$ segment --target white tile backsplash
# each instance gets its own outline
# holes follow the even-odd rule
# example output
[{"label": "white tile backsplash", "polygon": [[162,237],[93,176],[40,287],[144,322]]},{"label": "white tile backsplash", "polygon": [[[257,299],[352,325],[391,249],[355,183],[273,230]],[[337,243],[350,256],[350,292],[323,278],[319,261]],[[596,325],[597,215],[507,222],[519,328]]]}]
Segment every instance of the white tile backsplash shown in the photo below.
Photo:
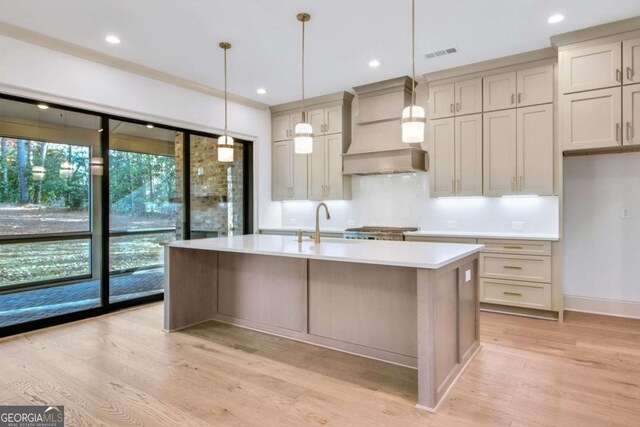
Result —
[{"label": "white tile backsplash", "polygon": [[[365,176],[353,176],[352,181],[353,198],[349,201],[327,201],[332,218],[329,222],[323,218],[321,224],[326,227],[339,228],[367,225],[404,226],[418,226],[421,230],[436,231],[451,231],[451,224],[455,224],[455,231],[510,233],[514,232],[513,223],[521,223],[522,229],[516,232],[543,234],[558,234],[559,220],[559,205],[558,198],[554,196],[538,197],[481,197],[429,198],[429,182],[427,173],[410,173],[404,174]],[[315,208],[317,202],[308,201],[282,202],[282,224],[286,227],[294,217],[298,226],[313,227],[315,222]]]}]

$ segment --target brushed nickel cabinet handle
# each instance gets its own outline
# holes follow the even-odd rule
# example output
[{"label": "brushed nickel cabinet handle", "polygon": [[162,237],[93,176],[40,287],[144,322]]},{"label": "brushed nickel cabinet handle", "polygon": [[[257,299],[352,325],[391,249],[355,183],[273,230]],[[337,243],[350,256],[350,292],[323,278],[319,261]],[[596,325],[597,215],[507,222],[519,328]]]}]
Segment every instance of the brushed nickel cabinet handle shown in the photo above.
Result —
[{"label": "brushed nickel cabinet handle", "polygon": [[454,110],[454,104],[452,104],[454,103],[450,104],[450,112],[452,112],[453,114]]},{"label": "brushed nickel cabinet handle", "polygon": [[518,270],[522,270],[522,267],[516,266],[503,266],[504,269]]},{"label": "brushed nickel cabinet handle", "polygon": [[517,101],[519,105],[522,101],[521,102],[522,97],[522,93],[518,93],[517,97]]},{"label": "brushed nickel cabinet handle", "polygon": [[456,111],[458,111],[458,113],[461,109],[461,105],[458,101],[458,103],[456,103]]},{"label": "brushed nickel cabinet handle", "polygon": [[511,104],[514,104],[515,102],[515,94],[511,94]]},{"label": "brushed nickel cabinet handle", "polygon": [[515,292],[511,292],[505,291],[503,293],[504,295],[517,296],[522,296],[522,293]]},{"label": "brushed nickel cabinet handle", "polygon": [[622,73],[620,69],[616,69],[616,80],[619,82],[621,82],[622,78]]},{"label": "brushed nickel cabinet handle", "polygon": [[631,141],[632,137],[632,129],[631,124],[630,122],[626,122],[626,129],[627,137],[627,141]]},{"label": "brushed nickel cabinet handle", "polygon": [[620,137],[621,127],[620,123],[616,123],[616,141],[618,142],[620,141]]},{"label": "brushed nickel cabinet handle", "polygon": [[521,250],[524,248],[521,246],[514,246],[510,245],[506,245],[502,247],[504,247],[504,249],[510,249]]},{"label": "brushed nickel cabinet handle", "polygon": [[634,76],[633,69],[631,67],[627,67],[626,70],[627,75],[627,79],[631,81],[632,79],[633,81],[633,74]]}]

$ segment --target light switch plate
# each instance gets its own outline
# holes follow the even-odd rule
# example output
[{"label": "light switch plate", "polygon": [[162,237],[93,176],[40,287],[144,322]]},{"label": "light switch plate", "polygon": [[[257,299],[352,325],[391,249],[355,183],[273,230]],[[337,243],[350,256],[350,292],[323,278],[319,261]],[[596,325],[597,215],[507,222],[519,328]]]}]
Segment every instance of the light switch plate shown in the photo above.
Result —
[{"label": "light switch plate", "polygon": [[516,221],[512,222],[512,230],[517,231],[523,231],[524,229],[524,222],[520,221]]},{"label": "light switch plate", "polygon": [[204,174],[204,172],[203,167],[198,167],[197,170],[197,175],[200,176]]},{"label": "light switch plate", "polygon": [[446,226],[447,224],[447,228],[452,229],[458,228],[458,222],[456,221],[447,221]]},{"label": "light switch plate", "polygon": [[471,281],[471,270],[466,270],[465,273],[465,282],[467,282]]}]

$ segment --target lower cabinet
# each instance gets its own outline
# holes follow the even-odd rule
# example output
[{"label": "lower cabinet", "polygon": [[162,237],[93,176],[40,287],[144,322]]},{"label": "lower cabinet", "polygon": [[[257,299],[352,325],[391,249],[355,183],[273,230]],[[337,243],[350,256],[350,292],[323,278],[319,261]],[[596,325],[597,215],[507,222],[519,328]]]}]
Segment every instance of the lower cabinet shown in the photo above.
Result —
[{"label": "lower cabinet", "polygon": [[308,155],[304,154],[296,154],[294,151],[294,142],[289,140],[273,143],[272,150],[272,200],[307,200],[307,169]]},{"label": "lower cabinet", "polygon": [[531,283],[527,282],[480,278],[480,301],[486,303],[514,306],[519,307],[536,309],[551,310],[551,283]]}]

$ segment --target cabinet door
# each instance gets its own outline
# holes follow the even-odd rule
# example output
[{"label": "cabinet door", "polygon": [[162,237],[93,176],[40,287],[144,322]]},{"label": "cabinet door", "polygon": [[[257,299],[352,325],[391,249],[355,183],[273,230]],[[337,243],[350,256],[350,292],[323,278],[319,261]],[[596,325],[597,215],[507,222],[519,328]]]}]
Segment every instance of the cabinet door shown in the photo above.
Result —
[{"label": "cabinet door", "polygon": [[328,199],[337,200],[344,199],[344,184],[342,150],[342,134],[335,134],[325,136],[325,156],[326,160],[325,183],[326,187],[325,194],[325,198]]},{"label": "cabinet door", "polygon": [[290,131],[290,116],[288,114],[284,115],[274,116],[272,120],[272,139],[274,142],[281,141],[285,141],[291,138]]},{"label": "cabinet door", "polygon": [[640,145],[640,85],[633,85],[623,87],[623,112],[624,134],[623,145]]},{"label": "cabinet door", "polygon": [[553,86],[554,80],[553,75],[554,73],[552,64],[538,67],[517,72],[517,106],[522,107],[553,102]]},{"label": "cabinet door", "polygon": [[486,77],[483,80],[483,111],[491,111],[510,108],[514,108],[516,105],[516,72],[510,72],[502,74]]},{"label": "cabinet door", "polygon": [[517,154],[518,192],[524,194],[553,195],[553,104],[540,105],[517,109]]},{"label": "cabinet door", "polygon": [[569,93],[617,86],[621,84],[622,43],[618,42],[569,50],[561,52],[560,59],[561,74],[560,79],[563,93]]},{"label": "cabinet door", "polygon": [[481,78],[455,83],[455,115],[459,115],[474,114],[482,112],[482,79]]},{"label": "cabinet door", "polygon": [[307,174],[308,170],[308,154],[296,154],[294,151],[293,142],[290,143],[290,148],[292,160],[291,162],[292,166],[291,184],[292,188],[292,199],[297,200],[308,200],[308,178]]},{"label": "cabinet door", "polygon": [[324,108],[317,108],[319,109],[307,110],[307,120],[312,126],[314,135],[321,136],[323,132],[325,120],[324,122]]},{"label": "cabinet door", "polygon": [[483,114],[483,121],[483,192],[485,196],[498,196],[512,194],[516,192],[515,184],[516,176],[516,108]]},{"label": "cabinet door", "polygon": [[455,88],[454,84],[446,84],[448,85],[432,86],[430,84],[429,91],[429,119],[435,119],[454,116],[455,92]]},{"label": "cabinet door", "polygon": [[429,121],[430,167],[430,179],[431,197],[438,197],[453,196],[455,192],[455,122],[453,117],[448,119],[432,120]]},{"label": "cabinet door", "polygon": [[640,37],[635,39],[627,40],[623,42],[623,64],[624,84],[640,83]]},{"label": "cabinet door", "polygon": [[621,87],[566,95],[562,97],[561,104],[562,150],[569,150],[613,147],[621,145],[622,129],[621,122],[622,118],[621,105]]},{"label": "cabinet door", "polygon": [[456,181],[456,194],[460,196],[481,196],[483,191],[482,184],[482,165],[483,161],[482,140],[482,114],[477,114],[473,115],[465,116],[455,118],[455,153],[456,163],[455,167]]},{"label": "cabinet door", "polygon": [[326,182],[325,177],[325,159],[326,155],[325,150],[325,136],[316,136],[313,141],[313,152],[307,156],[309,156],[308,168],[309,200],[320,200],[324,198],[325,194],[325,186]]},{"label": "cabinet door", "polygon": [[332,107],[328,107],[324,109],[324,122],[325,126],[324,131],[327,134],[335,134],[342,133],[342,106],[336,106]]},{"label": "cabinet door", "polygon": [[291,166],[291,157],[292,153],[291,142],[287,141],[280,141],[282,142],[277,142],[272,145],[273,166],[272,175],[272,200],[284,200],[288,199],[292,196],[291,183],[291,175],[292,171]]}]

